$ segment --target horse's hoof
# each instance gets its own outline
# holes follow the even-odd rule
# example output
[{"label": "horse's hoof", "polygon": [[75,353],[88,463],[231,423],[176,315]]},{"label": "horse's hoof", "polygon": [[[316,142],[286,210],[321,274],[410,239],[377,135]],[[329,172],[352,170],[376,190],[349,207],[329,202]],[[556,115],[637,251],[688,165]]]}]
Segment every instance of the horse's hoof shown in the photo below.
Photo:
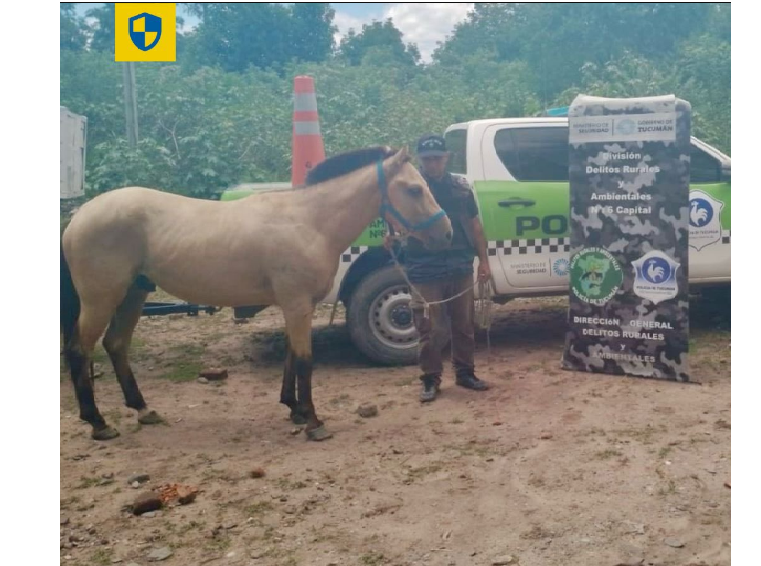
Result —
[{"label": "horse's hoof", "polygon": [[161,424],[165,422],[163,418],[154,410],[151,410],[142,414],[139,414],[138,421],[140,424],[147,425]]},{"label": "horse's hoof", "polygon": [[319,426],[319,427],[306,431],[307,439],[315,441],[323,441],[332,438],[333,434],[328,431],[324,425]]},{"label": "horse's hoof", "polygon": [[307,423],[307,419],[302,415],[298,412],[292,411],[290,417],[291,420],[293,424],[299,425],[303,425]]},{"label": "horse's hoof", "polygon": [[103,441],[110,440],[120,436],[119,431],[107,425],[104,428],[94,429],[92,433],[92,437],[94,440]]}]

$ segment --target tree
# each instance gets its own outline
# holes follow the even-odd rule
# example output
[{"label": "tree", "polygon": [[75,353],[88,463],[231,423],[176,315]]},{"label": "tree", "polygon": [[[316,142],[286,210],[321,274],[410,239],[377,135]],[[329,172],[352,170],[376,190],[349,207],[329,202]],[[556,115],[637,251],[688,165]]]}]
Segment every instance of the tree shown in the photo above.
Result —
[{"label": "tree", "polygon": [[95,20],[92,29],[92,38],[90,44],[90,48],[97,51],[113,52],[115,48],[115,3],[104,3],[102,6],[88,10],[86,16]]},{"label": "tree", "polygon": [[328,3],[295,3],[290,6],[291,14],[291,34],[294,59],[301,61],[323,61],[331,54],[334,48],[334,35],[337,29],[333,24],[335,12]]},{"label": "tree", "polygon": [[60,50],[66,50],[79,51],[84,49],[87,38],[85,32],[85,25],[81,18],[76,16],[75,7],[74,3],[60,3]]},{"label": "tree", "polygon": [[369,24],[364,24],[360,32],[350,29],[346,36],[341,40],[337,54],[351,65],[359,65],[368,53],[375,52],[374,59],[380,51],[392,62],[404,65],[413,66],[419,63],[421,56],[416,44],[404,44],[402,32],[395,26],[390,18],[383,22],[375,21]]},{"label": "tree", "polygon": [[499,60],[512,60],[518,58],[520,50],[512,31],[518,28],[523,13],[517,3],[476,3],[473,11],[469,12],[466,20],[457,24],[453,34],[444,42],[439,45],[432,55],[435,62],[452,65],[457,65],[463,57],[471,56],[478,52],[492,59]]},{"label": "tree", "polygon": [[201,18],[195,31],[188,35],[188,54],[196,67],[205,65],[218,66],[229,71],[242,71],[251,66],[261,68],[281,68],[289,60],[318,61],[326,59],[333,49],[333,23],[334,11],[326,3],[285,5],[278,3],[242,3],[238,4],[214,3],[201,5],[191,9]]},{"label": "tree", "polygon": [[628,53],[654,60],[662,60],[672,54],[680,41],[704,27],[713,7],[709,4],[639,3],[486,3],[477,4],[466,20],[456,27],[454,34],[435,51],[434,60],[446,64],[456,64],[463,57],[484,49],[496,61],[521,60],[527,62],[534,75],[533,87],[547,101],[574,84],[579,84],[581,68],[586,64],[603,65]]},{"label": "tree", "polygon": [[710,23],[703,33],[695,34],[681,43],[676,52],[673,75],[681,96],[692,103],[693,115],[693,130],[696,135],[712,142],[728,154],[731,150],[731,41],[729,21],[730,15],[730,5],[721,5],[711,17]]},{"label": "tree", "polygon": [[[416,65],[419,55],[391,22],[375,22],[345,37],[334,57],[328,57],[333,15],[328,6],[242,6],[208,4],[194,7],[202,22],[182,43],[178,37],[178,62],[136,64],[141,137],[137,148],[125,143],[121,66],[113,60],[112,39],[107,39],[108,7],[102,9],[87,36],[99,34],[98,49],[78,49],[80,39],[64,41],[60,56],[61,104],[88,118],[87,187],[89,195],[133,183],[203,197],[240,182],[287,180],[290,176],[293,75],[308,74],[315,78],[322,131],[327,155],[367,146],[412,144],[424,132],[441,132],[450,124],[474,119],[533,115],[543,108],[569,104],[578,93],[622,97],[672,93],[692,103],[694,134],[728,153],[731,148],[731,13],[728,4],[710,4],[706,10],[666,6],[574,6],[477,4],[471,15],[438,50],[432,65]],[[74,16],[70,7],[61,8],[63,31]],[[655,35],[665,35],[664,26],[674,27],[672,37],[648,37],[649,25]]]}]

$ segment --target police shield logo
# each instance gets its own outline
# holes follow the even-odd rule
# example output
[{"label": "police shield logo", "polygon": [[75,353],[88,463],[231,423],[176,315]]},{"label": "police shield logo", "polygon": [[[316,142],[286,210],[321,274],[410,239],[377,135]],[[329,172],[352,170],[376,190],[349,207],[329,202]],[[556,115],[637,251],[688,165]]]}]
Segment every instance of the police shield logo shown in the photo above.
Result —
[{"label": "police shield logo", "polygon": [[676,279],[676,274],[680,264],[661,251],[650,251],[638,260],[632,262],[635,277],[633,285],[633,291],[637,296],[651,301],[655,304],[676,297],[678,293],[678,287]]},{"label": "police shield logo", "polygon": [[129,18],[129,35],[134,45],[142,51],[148,51],[158,44],[161,36],[162,26],[162,19],[146,12]]},{"label": "police shield logo", "polygon": [[722,237],[721,216],[724,204],[703,191],[697,190],[690,192],[690,204],[689,219],[690,229],[689,246],[699,251],[706,247],[720,242]]}]

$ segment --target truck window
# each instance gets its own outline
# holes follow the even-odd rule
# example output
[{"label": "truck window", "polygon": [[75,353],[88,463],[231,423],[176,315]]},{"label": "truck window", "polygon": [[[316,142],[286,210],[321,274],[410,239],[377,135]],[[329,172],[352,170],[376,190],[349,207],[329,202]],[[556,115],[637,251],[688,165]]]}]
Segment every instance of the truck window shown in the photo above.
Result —
[{"label": "truck window", "polygon": [[456,129],[445,133],[445,140],[447,148],[451,153],[451,155],[446,169],[451,173],[466,175],[467,173],[466,153],[467,129]]},{"label": "truck window", "polygon": [[699,147],[691,144],[690,175],[690,181],[694,183],[713,183],[720,182],[721,178],[721,165],[720,161],[707,153]]},{"label": "truck window", "polygon": [[568,181],[568,127],[536,127],[534,128],[506,128],[498,131],[494,140],[496,152],[502,162],[515,179],[522,181]]}]

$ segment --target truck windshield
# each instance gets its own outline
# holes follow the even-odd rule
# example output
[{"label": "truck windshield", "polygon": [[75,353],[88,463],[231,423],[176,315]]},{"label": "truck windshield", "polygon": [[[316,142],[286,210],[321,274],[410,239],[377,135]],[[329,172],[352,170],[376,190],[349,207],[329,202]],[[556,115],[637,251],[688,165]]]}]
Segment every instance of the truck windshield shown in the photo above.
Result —
[{"label": "truck windshield", "polygon": [[467,173],[466,153],[467,129],[456,129],[445,132],[445,139],[447,148],[451,154],[448,164],[447,169],[450,173],[466,175]]}]

